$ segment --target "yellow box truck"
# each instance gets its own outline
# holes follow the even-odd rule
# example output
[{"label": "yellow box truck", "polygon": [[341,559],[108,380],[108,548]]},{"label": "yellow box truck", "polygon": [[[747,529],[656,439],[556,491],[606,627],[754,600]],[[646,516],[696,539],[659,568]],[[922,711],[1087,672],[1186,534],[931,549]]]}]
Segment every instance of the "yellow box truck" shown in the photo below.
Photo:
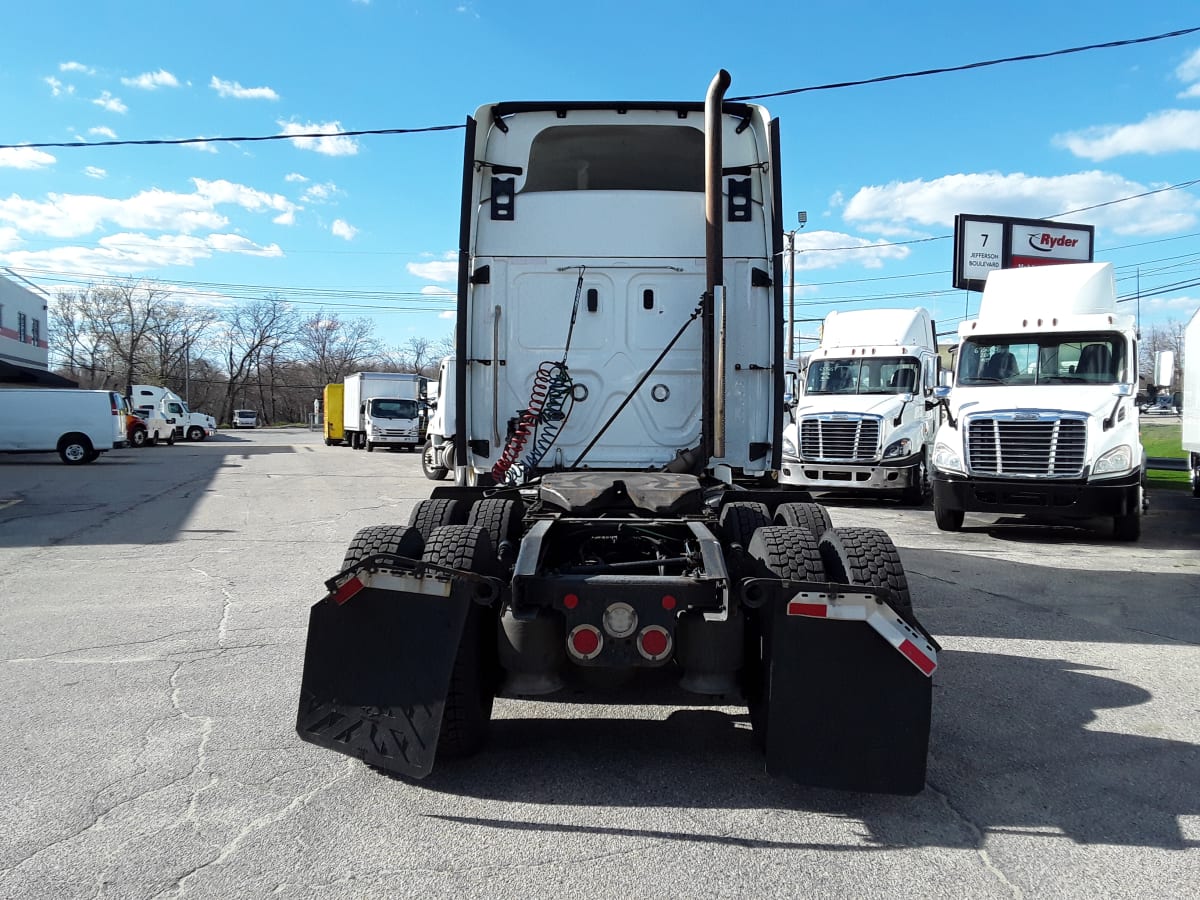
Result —
[{"label": "yellow box truck", "polygon": [[341,445],[344,439],[343,414],[343,407],[344,385],[340,383],[330,383],[324,389],[324,441],[327,446]]}]

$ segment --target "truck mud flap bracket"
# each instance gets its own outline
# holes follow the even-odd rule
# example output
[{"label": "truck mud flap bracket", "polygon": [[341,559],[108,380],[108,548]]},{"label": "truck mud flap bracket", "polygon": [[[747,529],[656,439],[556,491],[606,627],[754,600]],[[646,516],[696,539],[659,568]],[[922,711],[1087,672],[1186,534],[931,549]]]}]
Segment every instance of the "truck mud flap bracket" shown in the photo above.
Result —
[{"label": "truck mud flap bracket", "polygon": [[327,581],[330,593],[311,607],[296,727],[302,740],[354,757],[370,765],[401,776],[422,778],[433,769],[444,706],[470,603],[495,603],[500,594],[500,583],[494,579],[391,556],[375,556]]},{"label": "truck mud flap bracket", "polygon": [[778,582],[772,592],[764,581],[759,587],[775,595],[768,601],[773,610],[767,647],[768,697],[767,772],[810,786],[843,790],[911,795],[924,789],[932,706],[932,676],[937,667],[938,644],[921,628],[903,620],[885,600],[886,590],[846,585],[806,585],[797,591],[796,583]]}]

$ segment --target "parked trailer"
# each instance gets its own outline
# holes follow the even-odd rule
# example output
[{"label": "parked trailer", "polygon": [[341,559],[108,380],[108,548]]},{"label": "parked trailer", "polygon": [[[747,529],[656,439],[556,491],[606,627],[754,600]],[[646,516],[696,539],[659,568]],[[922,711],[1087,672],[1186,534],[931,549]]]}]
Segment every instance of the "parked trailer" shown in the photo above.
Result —
[{"label": "parked trailer", "polygon": [[128,446],[127,403],[117,392],[102,390],[3,388],[0,394],[0,453],[57,452],[66,465],[93,463],[103,452]]},{"label": "parked trailer", "polygon": [[341,445],[345,439],[344,424],[344,383],[332,383],[325,386],[323,393],[324,441],[327,446]]},{"label": "parked trailer", "polygon": [[705,103],[595,102],[500,103],[481,107],[466,123],[455,373],[454,486],[437,486],[408,522],[361,529],[310,615],[296,728],[303,739],[400,775],[422,778],[439,762],[482,749],[495,696],[532,698],[586,686],[637,676],[675,677],[686,691],[746,705],[769,771],[814,786],[914,794],[924,783],[937,645],[916,620],[899,553],[879,528],[830,528],[827,514],[807,493],[777,486],[783,413],[782,249],[778,122],[757,105],[722,102],[730,77],[720,72]]}]

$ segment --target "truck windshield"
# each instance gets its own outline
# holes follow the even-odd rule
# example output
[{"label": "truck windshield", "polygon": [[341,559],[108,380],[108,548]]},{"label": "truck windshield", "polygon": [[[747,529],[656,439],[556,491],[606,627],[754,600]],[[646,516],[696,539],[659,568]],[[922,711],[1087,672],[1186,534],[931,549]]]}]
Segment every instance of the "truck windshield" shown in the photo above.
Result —
[{"label": "truck windshield", "polygon": [[876,357],[867,359],[859,358],[831,358],[810,362],[805,383],[805,395],[852,394],[892,394],[915,393],[920,383],[920,364],[918,359],[911,357]]},{"label": "truck windshield", "polygon": [[1127,363],[1126,342],[1120,334],[1099,332],[1032,335],[979,336],[965,340],[959,352],[957,384],[966,385],[1021,384],[1021,385],[1079,383],[1112,384],[1126,380]]},{"label": "truck windshield", "polygon": [[417,417],[417,404],[415,400],[407,399],[372,399],[370,403],[370,413],[373,418],[394,419],[413,419]]}]

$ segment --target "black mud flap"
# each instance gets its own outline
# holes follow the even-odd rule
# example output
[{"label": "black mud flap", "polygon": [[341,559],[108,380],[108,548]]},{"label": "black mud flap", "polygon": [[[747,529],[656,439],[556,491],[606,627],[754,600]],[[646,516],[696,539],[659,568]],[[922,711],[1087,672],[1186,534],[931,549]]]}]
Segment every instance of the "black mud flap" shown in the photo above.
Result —
[{"label": "black mud flap", "polygon": [[394,573],[373,579],[365,572],[360,579],[347,580],[311,608],[296,729],[303,740],[352,756],[368,764],[399,775],[422,779],[433,767],[451,675],[475,586],[465,582]]},{"label": "black mud flap", "polygon": [[898,623],[902,633],[892,629],[889,640],[867,620],[849,620],[821,617],[820,605],[812,605],[818,615],[790,612],[796,603],[775,604],[769,660],[767,755],[767,772],[810,786],[840,790],[912,795],[924,789],[931,718],[932,671],[936,666],[936,643],[921,629],[905,625],[891,612],[886,628]]}]

